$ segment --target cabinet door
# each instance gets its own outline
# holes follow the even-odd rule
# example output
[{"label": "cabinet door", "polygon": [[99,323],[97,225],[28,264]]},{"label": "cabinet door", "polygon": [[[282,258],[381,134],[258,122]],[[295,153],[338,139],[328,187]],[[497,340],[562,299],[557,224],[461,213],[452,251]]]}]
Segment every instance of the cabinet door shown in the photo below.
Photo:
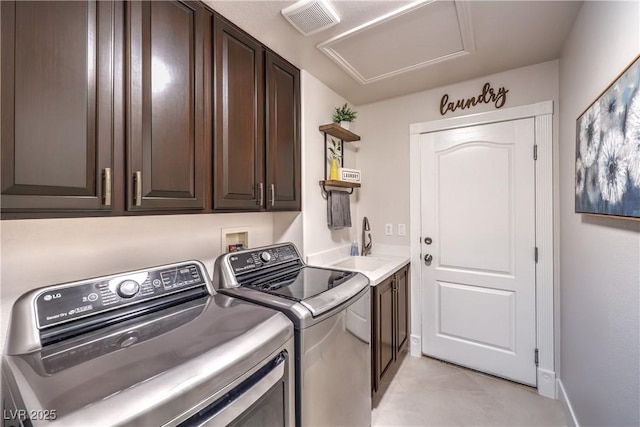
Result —
[{"label": "cabinet door", "polygon": [[214,20],[213,43],[214,49],[215,125],[214,135],[213,208],[220,210],[260,210],[264,204],[265,196],[264,169],[264,96],[263,49],[260,44],[226,21],[216,16]]},{"label": "cabinet door", "polygon": [[300,210],[301,204],[300,166],[301,168],[300,143],[300,73],[298,69],[271,52],[265,54],[266,80],[266,179],[268,192],[267,203],[267,209],[274,210]]},{"label": "cabinet door", "polygon": [[204,8],[200,3],[188,1],[145,1],[128,3],[127,26],[128,52],[129,56],[127,104],[128,108],[127,135],[128,160],[127,193],[127,209],[131,211],[159,210],[204,209],[204,179],[205,165],[203,81],[204,63]]},{"label": "cabinet door", "polygon": [[376,291],[376,318],[377,326],[376,375],[379,383],[394,360],[394,347],[393,343],[395,323],[394,319],[395,317],[393,278],[390,277],[375,287]]},{"label": "cabinet door", "polygon": [[113,70],[111,66],[114,2],[22,2],[1,1],[1,83],[2,99],[1,104],[2,208],[3,216],[11,217],[10,212],[47,212],[81,210],[109,210],[111,185],[103,182],[103,175],[112,168],[112,113]]},{"label": "cabinet door", "polygon": [[397,327],[396,332],[396,344],[395,353],[397,354],[402,346],[405,344],[409,333],[409,290],[408,267],[405,267],[396,273],[396,286],[397,290],[396,294],[397,302],[396,306],[397,308],[397,316],[396,323]]}]

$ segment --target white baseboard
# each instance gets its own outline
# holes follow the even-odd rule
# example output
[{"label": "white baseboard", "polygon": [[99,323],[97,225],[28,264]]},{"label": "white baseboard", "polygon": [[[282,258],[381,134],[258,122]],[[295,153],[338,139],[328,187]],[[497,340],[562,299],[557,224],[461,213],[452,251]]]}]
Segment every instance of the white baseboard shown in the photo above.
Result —
[{"label": "white baseboard", "polygon": [[556,377],[555,372],[538,368],[537,371],[537,384],[538,394],[552,399],[557,399],[556,381]]},{"label": "white baseboard", "polygon": [[567,417],[568,422],[570,427],[579,427],[579,424],[574,412],[572,406],[564,388],[562,381],[558,378],[557,385],[559,398],[563,405],[563,408]]},{"label": "white baseboard", "polygon": [[410,355],[414,357],[421,357],[422,355],[421,337],[418,335],[411,335],[410,338]]}]

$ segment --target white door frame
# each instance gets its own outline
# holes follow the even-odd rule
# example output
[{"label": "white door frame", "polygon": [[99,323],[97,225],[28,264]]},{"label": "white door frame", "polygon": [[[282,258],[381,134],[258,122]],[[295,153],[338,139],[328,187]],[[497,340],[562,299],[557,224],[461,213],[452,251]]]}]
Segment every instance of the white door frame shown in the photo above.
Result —
[{"label": "white door frame", "polygon": [[[536,246],[538,250],[538,262],[536,267],[536,337],[538,352],[537,383],[539,395],[556,399],[556,378],[554,364],[554,309],[553,198],[553,151],[552,147],[553,133],[553,100],[530,105],[410,125],[410,218],[411,230],[421,230],[420,151],[420,134],[484,124],[527,118],[535,118],[535,141],[537,149],[537,159],[535,163],[536,231]],[[412,316],[411,354],[419,357],[422,353],[421,339],[422,291],[421,268],[411,268],[412,298],[411,310]],[[411,238],[411,259],[415,266],[421,265],[421,241],[417,238]]]}]

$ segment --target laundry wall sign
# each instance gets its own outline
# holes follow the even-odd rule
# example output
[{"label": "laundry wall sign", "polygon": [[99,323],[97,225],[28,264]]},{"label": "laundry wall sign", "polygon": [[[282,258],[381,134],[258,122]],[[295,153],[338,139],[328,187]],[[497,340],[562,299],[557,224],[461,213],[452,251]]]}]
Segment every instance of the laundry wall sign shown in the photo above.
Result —
[{"label": "laundry wall sign", "polygon": [[478,95],[464,99],[452,100],[451,101],[448,94],[444,94],[440,102],[440,112],[443,116],[449,112],[453,112],[457,110],[465,110],[480,104],[494,104],[495,108],[499,109],[505,105],[509,90],[503,87],[496,89],[493,88],[490,83],[485,83],[481,91]]}]

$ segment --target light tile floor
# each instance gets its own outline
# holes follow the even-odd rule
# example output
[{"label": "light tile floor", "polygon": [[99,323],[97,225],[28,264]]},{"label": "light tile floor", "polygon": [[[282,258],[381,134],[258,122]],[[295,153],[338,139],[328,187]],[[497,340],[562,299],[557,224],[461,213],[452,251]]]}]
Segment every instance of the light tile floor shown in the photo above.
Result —
[{"label": "light tile floor", "polygon": [[535,389],[500,379],[426,357],[418,358],[406,355],[396,374],[391,380],[385,393],[377,406],[372,411],[372,426],[566,426],[567,422],[560,401],[539,396]]}]

